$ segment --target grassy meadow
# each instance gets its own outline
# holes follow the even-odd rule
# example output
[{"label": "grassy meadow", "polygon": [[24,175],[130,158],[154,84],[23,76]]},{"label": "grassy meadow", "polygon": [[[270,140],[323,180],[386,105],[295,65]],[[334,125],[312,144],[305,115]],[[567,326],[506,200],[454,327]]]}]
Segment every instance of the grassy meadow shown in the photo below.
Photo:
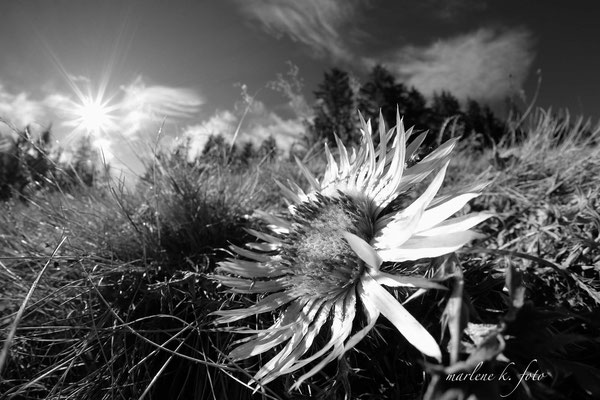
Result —
[{"label": "grassy meadow", "polygon": [[[405,306],[431,333],[445,352],[442,365],[429,363],[382,317],[369,335],[341,359],[330,364],[296,391],[289,391],[297,374],[284,376],[256,391],[247,384],[269,355],[232,363],[227,354],[242,337],[214,324],[210,312],[253,304],[257,297],[230,293],[209,278],[219,262],[231,256],[228,245],[242,246],[253,239],[246,229],[263,227],[254,210],[285,214],[286,206],[275,180],[307,186],[294,162],[284,158],[257,157],[244,167],[220,163],[188,162],[184,149],[172,154],[158,154],[147,161],[150,173],[133,189],[125,189],[115,178],[103,177],[95,186],[37,192],[24,199],[13,198],[0,204],[0,399],[299,399],[303,398],[400,399],[594,399],[600,395],[600,131],[583,120],[540,110],[529,116],[494,148],[476,149],[469,140],[458,143],[442,191],[479,182],[490,182],[481,196],[471,201],[464,211],[490,211],[497,215],[476,227],[486,236],[452,256],[429,261],[438,267],[436,277],[451,290],[430,292]],[[305,160],[316,175],[323,172],[325,160],[323,150],[314,150]],[[266,325],[277,317],[268,313],[254,319],[238,321],[234,327]],[[473,371],[495,375],[487,381],[475,379]],[[402,302],[407,291],[392,290]]]}]

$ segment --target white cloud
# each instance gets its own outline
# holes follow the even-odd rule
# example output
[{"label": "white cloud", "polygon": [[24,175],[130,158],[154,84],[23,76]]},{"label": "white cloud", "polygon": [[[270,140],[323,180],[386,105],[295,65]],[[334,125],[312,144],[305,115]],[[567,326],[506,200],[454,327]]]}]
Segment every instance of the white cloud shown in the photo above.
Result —
[{"label": "white cloud", "polygon": [[228,143],[232,142],[239,125],[239,131],[235,139],[237,143],[244,143],[249,141],[257,145],[270,136],[275,139],[279,148],[285,151],[289,150],[293,143],[299,141],[305,131],[305,127],[302,118],[298,117],[286,119],[267,109],[262,102],[254,100],[247,113],[240,107],[236,107],[233,111],[229,110],[218,111],[206,120],[199,124],[188,126],[183,135],[190,142],[190,157],[195,157],[201,153],[210,135],[222,135]]},{"label": "white cloud", "polygon": [[353,55],[347,47],[347,36],[340,32],[341,28],[352,20],[361,1],[357,0],[338,1],[334,0],[236,0],[240,10],[249,17],[258,21],[268,33],[277,36],[287,35],[292,39],[308,46],[320,56],[328,56],[335,60],[346,61],[351,61]]},{"label": "white cloud", "polygon": [[19,129],[34,123],[40,123],[40,120],[45,117],[46,113],[44,105],[39,101],[31,98],[28,92],[12,93],[4,88],[2,84],[0,84],[0,117],[10,123],[14,125]]},{"label": "white cloud", "polygon": [[230,111],[227,110],[223,111],[217,111],[208,119],[199,124],[188,126],[183,133],[183,137],[190,141],[190,156],[195,157],[201,153],[208,139],[211,135],[215,136],[221,134],[225,137],[231,140],[236,128],[238,118]]},{"label": "white cloud", "polygon": [[55,110],[66,108],[72,103],[72,99],[64,94],[60,93],[54,93],[46,96],[42,101],[43,105],[48,108]]},{"label": "white cloud", "polygon": [[[109,136],[116,133],[128,135],[133,135],[143,129],[148,127],[150,123],[160,123],[166,117],[167,122],[188,118],[196,115],[206,100],[195,91],[188,88],[181,88],[158,85],[146,85],[141,75],[128,85],[122,86],[119,92],[113,94],[111,100],[102,99],[111,118],[113,123],[108,126],[105,133]],[[82,104],[84,100],[76,97],[74,93],[56,92],[45,97],[36,99],[26,92],[10,93],[0,82],[0,116],[20,129],[30,123],[41,123],[55,122],[64,128],[73,128],[78,115],[77,110]],[[79,82],[90,83],[85,77],[75,77],[73,82]]]},{"label": "white cloud", "polygon": [[524,29],[507,30],[501,31],[489,29],[480,29],[475,32],[436,42],[425,47],[406,46],[396,51],[387,65],[409,85],[414,86],[428,96],[437,91],[448,90],[460,99],[469,97],[481,100],[498,100],[521,88],[527,76],[534,57],[532,35]]},{"label": "white cloud", "polygon": [[[136,141],[144,132],[155,136],[162,121],[166,121],[165,131],[170,132],[174,125],[196,115],[205,101],[203,97],[191,89],[157,85],[147,85],[141,76],[129,84],[122,86],[117,92],[110,94],[100,101],[105,104],[104,110],[107,114],[100,116],[103,130],[87,133],[82,118],[82,105],[85,101],[94,99],[79,98],[76,89],[71,93],[58,91],[42,98],[36,98],[26,92],[16,93],[8,92],[0,83],[0,116],[20,130],[29,124],[40,124],[44,126],[54,122],[53,131],[54,136],[69,154],[70,147],[79,145],[79,139],[89,134],[92,145],[103,152],[105,157],[116,167],[126,169],[140,156],[139,147],[150,143]],[[84,77],[69,76],[74,87],[78,89],[80,97],[89,92],[90,80]],[[2,130],[7,130],[5,125]]]},{"label": "white cloud", "polygon": [[[116,142],[124,139],[135,140],[143,133],[155,133],[158,128],[164,120],[167,125],[196,115],[204,103],[204,98],[190,88],[181,88],[158,85],[147,85],[142,77],[138,76],[134,81],[129,84],[121,86],[119,90],[100,99],[104,113],[102,132],[93,132],[93,135],[103,143]],[[44,98],[44,105],[51,109],[58,118],[61,128],[72,132],[65,138],[70,141],[88,133],[81,119],[81,106],[85,101],[90,99],[78,98],[73,94],[55,93]],[[78,88],[82,94],[90,91]],[[78,81],[85,81],[80,77]]]},{"label": "white cloud", "polygon": [[[159,85],[147,85],[142,76],[138,76],[134,81],[127,85],[121,86],[119,90],[107,104],[107,108],[110,109],[110,123],[103,132],[98,132],[93,136],[92,145],[102,150],[107,160],[112,162],[117,168],[133,168],[127,163],[135,163],[136,158],[143,157],[143,151],[149,147],[163,122],[165,123],[164,131],[169,132],[173,130],[176,123],[194,116],[198,113],[205,102],[204,98],[192,89]],[[54,103],[65,105],[65,100],[55,96]],[[149,136],[153,139],[138,141],[144,135]]]},{"label": "white cloud", "polygon": [[305,132],[306,128],[303,121],[299,119],[284,119],[274,113],[269,113],[261,120],[253,121],[248,130],[248,135],[252,138],[259,138],[263,140],[271,136],[275,138],[279,148],[288,151],[295,142],[299,141],[299,140]]},{"label": "white cloud", "polygon": [[[105,134],[109,136],[118,134],[131,139],[135,139],[141,134],[156,130],[164,120],[167,125],[176,121],[194,116],[198,113],[201,107],[205,102],[204,98],[192,89],[157,85],[147,85],[142,77],[138,76],[134,81],[127,85],[121,86],[119,92],[114,94],[112,100],[107,102],[107,107],[110,111],[111,123],[107,128]],[[64,99],[55,99],[54,102],[58,104],[63,111],[72,112],[73,107],[78,101],[64,101]]]}]

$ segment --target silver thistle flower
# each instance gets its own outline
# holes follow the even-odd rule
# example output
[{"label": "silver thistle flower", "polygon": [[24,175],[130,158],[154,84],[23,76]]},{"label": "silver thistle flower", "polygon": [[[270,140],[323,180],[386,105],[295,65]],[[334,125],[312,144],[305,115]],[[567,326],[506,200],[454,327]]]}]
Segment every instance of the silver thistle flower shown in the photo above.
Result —
[{"label": "silver thistle flower", "polygon": [[[449,140],[417,164],[407,168],[406,163],[414,154],[425,138],[425,132],[406,145],[413,129],[406,131],[398,114],[396,127],[386,131],[382,117],[379,118],[379,144],[375,149],[370,123],[361,118],[362,144],[349,155],[345,146],[336,138],[340,157],[337,161],[326,146],[327,166],[322,181],[317,180],[299,160],[298,165],[311,185],[307,193],[291,181],[289,187],[279,184],[289,203],[290,218],[285,219],[259,211],[259,216],[267,222],[271,233],[249,231],[263,242],[246,244],[249,249],[231,246],[232,251],[247,260],[236,258],[221,263],[217,271],[230,275],[215,275],[216,279],[232,292],[266,294],[257,303],[247,308],[217,311],[217,324],[229,323],[254,315],[282,309],[278,320],[268,329],[248,332],[255,333],[250,339],[233,350],[230,355],[233,360],[242,360],[265,352],[285,343],[282,349],[255,374],[254,381],[264,385],[279,376],[293,372],[310,364],[315,364],[295,382],[294,388],[352,348],[368,334],[382,313],[409,342],[425,355],[440,360],[441,352],[436,340],[383,286],[398,287],[441,288],[441,286],[422,277],[391,274],[379,269],[383,262],[401,262],[441,256],[455,251],[479,235],[470,229],[492,215],[485,213],[472,213],[459,217],[449,218],[480,193],[482,185],[434,198],[442,184],[456,139]],[[426,189],[411,205],[396,211],[389,211],[391,202],[435,171],[439,171]],[[327,325],[330,331],[329,340],[323,347],[305,357],[319,332]],[[354,319],[362,311],[367,322],[357,331],[352,331]]]}]

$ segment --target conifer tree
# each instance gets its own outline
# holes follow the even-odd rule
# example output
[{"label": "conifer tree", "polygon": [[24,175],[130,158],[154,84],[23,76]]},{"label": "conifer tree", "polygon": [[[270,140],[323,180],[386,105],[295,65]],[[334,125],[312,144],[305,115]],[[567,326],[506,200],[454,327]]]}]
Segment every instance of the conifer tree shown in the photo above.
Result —
[{"label": "conifer tree", "polygon": [[320,140],[325,140],[331,143],[335,143],[334,134],[338,136],[345,143],[358,142],[359,136],[357,128],[357,96],[352,86],[351,77],[347,72],[337,68],[334,68],[325,74],[324,79],[317,89],[314,93],[316,97],[317,101],[314,107],[315,117],[311,129],[313,135],[312,142]]},{"label": "conifer tree", "polygon": [[380,65],[376,65],[372,70],[367,79],[360,89],[359,104],[359,108],[366,119],[370,118],[373,121],[377,120],[379,115],[380,109],[387,126],[394,126],[396,123],[396,113],[397,109],[403,117],[405,126],[415,126],[419,129],[422,129],[427,120],[427,110],[425,97],[415,88],[409,88],[402,83],[397,82],[395,77],[384,67]]}]

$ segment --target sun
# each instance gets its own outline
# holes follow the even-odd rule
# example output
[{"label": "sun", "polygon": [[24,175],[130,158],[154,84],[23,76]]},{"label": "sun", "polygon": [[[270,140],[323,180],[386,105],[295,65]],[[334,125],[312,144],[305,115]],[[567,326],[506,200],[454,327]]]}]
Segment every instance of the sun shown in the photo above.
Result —
[{"label": "sun", "polygon": [[96,92],[92,91],[89,87],[85,92],[81,89],[73,82],[71,82],[76,98],[67,98],[60,107],[64,117],[63,125],[72,129],[71,135],[74,137],[83,134],[92,137],[102,137],[107,134],[111,134],[118,130],[118,119],[120,104],[113,101],[114,95],[109,97],[105,96],[105,91],[101,89]]},{"label": "sun", "polygon": [[77,105],[74,111],[75,111],[77,125],[81,128],[90,133],[98,133],[107,129],[111,124],[112,120],[111,111],[106,102],[104,103],[96,101],[90,98],[84,98],[81,104]]},{"label": "sun", "polygon": [[74,104],[72,112],[74,116],[72,123],[77,129],[82,130],[89,134],[95,135],[113,129],[115,116],[112,114],[115,108],[109,104],[109,101],[103,101],[101,97],[83,96],[80,99],[80,103]]}]

